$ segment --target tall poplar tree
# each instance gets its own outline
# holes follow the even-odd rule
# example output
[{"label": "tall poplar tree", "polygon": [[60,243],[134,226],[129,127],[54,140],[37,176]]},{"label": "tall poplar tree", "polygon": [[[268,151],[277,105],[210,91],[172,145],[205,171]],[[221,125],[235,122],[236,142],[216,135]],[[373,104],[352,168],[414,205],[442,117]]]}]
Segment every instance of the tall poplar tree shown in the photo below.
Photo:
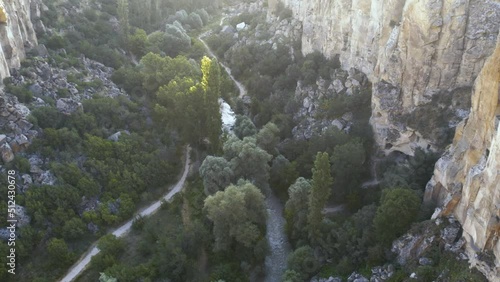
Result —
[{"label": "tall poplar tree", "polygon": [[201,85],[205,92],[204,100],[206,115],[205,124],[206,122],[207,137],[210,142],[210,146],[213,152],[220,150],[221,146],[219,138],[222,132],[222,121],[220,113],[219,96],[220,98],[220,69],[217,61],[212,61],[209,57],[204,56],[201,61],[202,79]]},{"label": "tall poplar tree", "polygon": [[127,46],[128,46],[128,42],[129,22],[129,4],[128,0],[118,0],[118,7],[117,11],[122,31],[123,38],[126,45]]},{"label": "tall poplar tree", "polygon": [[330,171],[330,166],[328,153],[324,152],[318,152],[314,163],[311,192],[309,195],[309,206],[308,221],[310,238],[315,236],[319,230],[320,224],[323,218],[322,211],[330,195],[330,192],[333,181]]}]

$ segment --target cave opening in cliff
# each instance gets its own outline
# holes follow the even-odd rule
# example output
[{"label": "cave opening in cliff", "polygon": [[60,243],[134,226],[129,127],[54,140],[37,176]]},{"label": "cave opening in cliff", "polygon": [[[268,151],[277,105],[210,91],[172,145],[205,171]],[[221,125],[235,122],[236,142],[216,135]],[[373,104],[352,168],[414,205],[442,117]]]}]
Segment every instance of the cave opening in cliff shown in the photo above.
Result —
[{"label": "cave opening in cliff", "polygon": [[3,7],[0,7],[0,25],[3,24],[7,24],[7,16]]}]

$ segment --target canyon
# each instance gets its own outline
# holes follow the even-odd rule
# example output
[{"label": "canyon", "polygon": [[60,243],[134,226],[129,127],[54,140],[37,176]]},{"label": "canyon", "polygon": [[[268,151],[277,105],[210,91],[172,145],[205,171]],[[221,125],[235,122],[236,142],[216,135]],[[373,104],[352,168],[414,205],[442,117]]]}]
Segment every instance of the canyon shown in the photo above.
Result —
[{"label": "canyon", "polygon": [[[298,0],[269,0],[270,13],[277,13],[276,9],[285,7],[291,9],[294,18],[302,22],[302,50],[304,54],[319,51],[329,58],[338,55],[344,69],[356,68],[366,74],[373,84],[372,113],[371,122],[378,145],[387,154],[396,151],[412,156],[417,147],[445,153],[435,166],[434,176],[427,186],[424,201],[439,206],[435,216],[455,216],[461,224],[471,264],[477,267],[491,281],[497,281],[500,274],[500,243],[498,239],[500,231],[500,166],[499,162],[500,68],[500,39],[498,35],[500,23],[500,2],[495,0],[375,0],[306,1]],[[445,148],[450,142],[456,127],[452,145]]]},{"label": "canyon", "polygon": [[20,68],[21,60],[25,58],[26,50],[30,49],[38,45],[33,22],[39,22],[40,14],[40,3],[31,0],[7,1],[1,0],[0,3],[0,85],[3,78],[10,76],[10,68]]},{"label": "canyon", "polygon": [[[366,75],[373,85],[371,124],[374,129],[376,142],[385,153],[398,152],[411,156],[418,147],[445,153],[436,164],[434,175],[427,186],[424,200],[438,205],[437,216],[454,215],[461,224],[471,265],[475,266],[493,282],[500,276],[500,126],[500,36],[500,2],[496,0],[331,0],[282,0],[283,5],[291,10],[293,17],[302,23],[301,44],[304,55],[318,50],[328,57],[338,56],[344,70],[357,69]],[[37,0],[0,1],[0,81],[11,74],[11,69],[18,68],[27,51],[37,46],[35,28],[44,26],[39,19],[43,5]],[[280,0],[268,0],[270,12],[275,13]]]}]

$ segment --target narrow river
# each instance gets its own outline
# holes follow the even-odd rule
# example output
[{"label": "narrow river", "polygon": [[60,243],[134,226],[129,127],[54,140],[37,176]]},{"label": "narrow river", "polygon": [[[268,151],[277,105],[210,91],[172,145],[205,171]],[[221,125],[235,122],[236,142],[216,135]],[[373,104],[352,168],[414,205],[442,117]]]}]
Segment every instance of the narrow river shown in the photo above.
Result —
[{"label": "narrow river", "polygon": [[[265,282],[276,282],[281,281],[284,272],[287,266],[287,257],[291,250],[291,248],[285,233],[285,220],[283,216],[283,205],[279,199],[274,194],[271,189],[267,188],[265,192],[268,217],[266,225],[266,237],[268,240],[270,251],[265,260],[265,267],[266,271]],[[221,108],[221,112],[224,128],[230,128],[234,123],[234,114],[229,105],[224,101],[220,99]],[[242,98],[246,95],[247,91],[241,82],[237,81],[232,75],[229,67],[223,64],[219,61],[230,77],[235,83],[239,90],[239,97]],[[210,32],[206,32],[198,37],[205,47],[210,56],[217,58],[203,39],[203,37],[208,35]]]}]

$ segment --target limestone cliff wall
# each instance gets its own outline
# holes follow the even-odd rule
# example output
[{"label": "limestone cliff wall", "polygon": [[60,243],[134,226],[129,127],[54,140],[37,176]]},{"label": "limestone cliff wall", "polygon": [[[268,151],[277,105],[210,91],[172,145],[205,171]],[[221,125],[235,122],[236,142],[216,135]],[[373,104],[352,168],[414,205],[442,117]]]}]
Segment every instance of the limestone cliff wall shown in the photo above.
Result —
[{"label": "limestone cliff wall", "polygon": [[36,4],[31,0],[0,0],[0,85],[3,78],[10,76],[9,68],[18,68],[22,59],[24,58],[26,50],[37,45],[37,40],[31,19],[32,9],[36,12],[39,11]]},{"label": "limestone cliff wall", "polygon": [[[470,96],[465,97],[487,58],[493,51],[500,24],[500,0],[293,0],[281,0],[303,24],[302,47],[304,54],[317,50],[329,57],[339,53],[343,68],[357,68],[366,74],[374,84],[372,124],[375,130],[377,143],[388,152],[395,150],[411,155],[416,147],[425,147],[439,150],[446,146],[455,126],[468,114]],[[270,11],[274,11],[279,0],[269,0]],[[440,112],[432,114],[435,104],[439,104]]]},{"label": "limestone cliff wall", "polygon": [[426,188],[425,201],[434,201],[443,206],[441,213],[445,215],[453,214],[462,223],[464,237],[467,241],[467,247],[471,260],[484,273],[489,276],[490,281],[497,281],[500,276],[500,132],[499,124],[500,118],[500,35],[494,54],[490,57],[476,80],[472,100],[472,107],[470,116],[458,125],[453,143],[436,165],[434,175]]}]

